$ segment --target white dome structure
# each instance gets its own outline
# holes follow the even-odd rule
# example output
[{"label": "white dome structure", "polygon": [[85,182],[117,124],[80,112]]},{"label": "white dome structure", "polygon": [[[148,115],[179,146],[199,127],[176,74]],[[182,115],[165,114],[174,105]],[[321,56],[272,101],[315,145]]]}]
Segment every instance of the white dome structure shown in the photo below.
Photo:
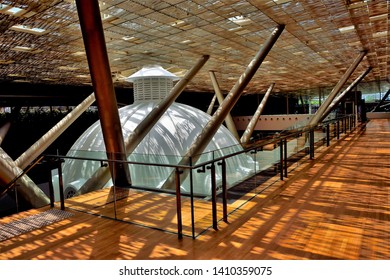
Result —
[{"label": "white dome structure", "polygon": [[[173,103],[138,146],[128,157],[129,161],[140,163],[177,164],[185,154],[211,117],[204,112],[190,106],[178,103]],[[135,103],[119,109],[119,114],[124,138],[128,137],[137,126],[168,93],[173,85],[173,80],[177,78],[171,74],[167,76],[136,76],[146,71],[140,71],[128,78],[139,85],[135,89]],[[89,157],[106,159],[104,142],[99,120],[80,136],[66,155],[74,157]],[[173,168],[145,165],[131,164],[129,167],[133,186],[152,189],[160,188],[172,172]],[[65,188],[72,188],[76,190],[100,167],[100,162],[76,160],[71,159],[65,161],[63,168],[63,176]],[[221,126],[216,133],[206,148],[198,163],[242,150],[241,146],[227,128]],[[227,160],[227,182],[231,186],[251,174],[255,164],[249,156],[242,154]],[[193,172],[194,194],[208,196],[211,192],[210,170],[203,173]],[[182,192],[190,193],[190,181],[188,177],[181,184]],[[161,88],[150,86],[151,82],[161,85],[171,83],[171,87],[161,93]],[[221,167],[216,167],[217,185],[221,185]],[[139,88],[147,88],[152,89],[150,93],[144,94],[139,94]],[[142,85],[149,82],[149,86]],[[154,88],[158,93],[153,92]],[[107,185],[113,184],[110,181]],[[169,80],[164,82],[159,80]]]}]

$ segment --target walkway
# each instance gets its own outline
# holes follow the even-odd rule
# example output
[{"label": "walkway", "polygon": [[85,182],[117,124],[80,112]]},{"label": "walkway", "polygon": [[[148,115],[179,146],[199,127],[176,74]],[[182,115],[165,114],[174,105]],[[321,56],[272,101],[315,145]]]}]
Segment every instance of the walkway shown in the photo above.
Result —
[{"label": "walkway", "polygon": [[[326,149],[322,155],[316,154],[316,158],[294,169],[285,181],[279,181],[265,192],[251,200],[229,217],[229,224],[219,222],[219,231],[209,230],[195,240],[187,237],[179,241],[175,235],[73,211],[73,216],[39,229],[0,242],[0,259],[390,259],[390,120],[371,120],[364,129],[358,130]],[[0,223],[9,222],[17,216],[1,219]],[[25,217],[28,213],[21,213],[18,218]],[[40,211],[32,210],[30,215]]]}]

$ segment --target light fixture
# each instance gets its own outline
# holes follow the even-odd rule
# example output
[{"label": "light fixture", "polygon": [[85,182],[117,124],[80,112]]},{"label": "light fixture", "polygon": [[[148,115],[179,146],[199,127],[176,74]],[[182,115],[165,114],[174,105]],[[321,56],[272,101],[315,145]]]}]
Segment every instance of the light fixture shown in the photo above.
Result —
[{"label": "light fixture", "polygon": [[228,20],[234,23],[243,26],[241,25],[246,25],[251,23],[251,20],[248,18],[243,17],[245,16],[240,15],[238,16],[236,16],[228,18]]},{"label": "light fixture", "polygon": [[352,26],[348,26],[339,28],[339,31],[342,33],[350,32],[354,30],[355,29],[354,25],[350,25]]},{"label": "light fixture", "polygon": [[42,35],[48,32],[47,30],[40,28],[31,27],[24,25],[15,25],[10,28],[10,29],[16,31],[28,33],[36,35]]},{"label": "light fixture", "polygon": [[15,51],[31,53],[35,54],[38,53],[43,52],[43,50],[33,48],[29,47],[21,46],[17,46],[10,49],[14,51]]},{"label": "light fixture", "polygon": [[1,4],[0,7],[0,13],[6,14],[14,16],[20,16],[25,13],[27,11],[21,8],[15,7],[9,5],[3,4]]}]

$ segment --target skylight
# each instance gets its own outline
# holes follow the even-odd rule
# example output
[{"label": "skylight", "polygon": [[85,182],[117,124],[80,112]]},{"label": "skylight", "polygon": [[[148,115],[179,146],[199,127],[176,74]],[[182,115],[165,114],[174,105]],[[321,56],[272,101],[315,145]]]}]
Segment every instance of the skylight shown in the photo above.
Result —
[{"label": "skylight", "polygon": [[339,27],[339,31],[342,33],[350,32],[354,30],[356,28],[352,25],[350,26],[348,26],[340,28]]},{"label": "skylight", "polygon": [[39,53],[43,51],[43,50],[33,48],[29,47],[21,46],[17,46],[11,49],[12,50],[22,52],[35,53]]},{"label": "skylight", "polygon": [[133,40],[136,39],[135,37],[131,36],[126,36],[122,37],[122,40],[127,41]]},{"label": "skylight", "polygon": [[27,11],[21,8],[15,7],[0,3],[0,13],[2,13],[14,16],[18,16],[26,12]]},{"label": "skylight", "polygon": [[31,27],[24,25],[15,25],[10,28],[11,29],[15,31],[18,31],[28,33],[37,35],[41,35],[47,33],[47,30],[40,28]]},{"label": "skylight", "polygon": [[236,16],[228,18],[228,20],[236,24],[241,25],[245,25],[250,23],[251,21],[250,19],[243,17],[245,16],[239,15],[241,16]]}]

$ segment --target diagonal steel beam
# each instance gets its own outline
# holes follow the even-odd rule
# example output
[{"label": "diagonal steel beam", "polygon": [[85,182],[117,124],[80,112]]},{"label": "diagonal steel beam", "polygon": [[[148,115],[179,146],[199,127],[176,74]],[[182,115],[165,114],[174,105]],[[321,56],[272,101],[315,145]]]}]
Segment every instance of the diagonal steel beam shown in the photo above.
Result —
[{"label": "diagonal steel beam", "polygon": [[389,89],[378,104],[377,104],[371,112],[374,112],[380,108],[385,100],[386,100],[390,93],[390,89]]},{"label": "diagonal steel beam", "polygon": [[326,99],[319,108],[309,121],[308,125],[311,126],[316,126],[320,121],[324,113],[327,109],[336,96],[340,91],[354,71],[363,59],[367,52],[368,51],[362,51],[359,55],[347,70],[333,89]]},{"label": "diagonal steel beam", "polygon": [[[17,191],[32,207],[37,208],[47,205],[50,203],[49,199],[45,193],[25,174],[16,182],[17,186],[18,184]],[[10,182],[23,173],[22,169],[15,165],[15,163],[9,155],[0,147],[0,158],[1,156],[0,165],[0,195],[7,191],[6,187]]]},{"label": "diagonal steel beam", "polygon": [[216,100],[217,98],[217,97],[215,93],[212,99],[206,112],[209,116],[210,114],[211,116],[213,108]]},{"label": "diagonal steel beam", "polygon": [[[223,122],[242,94],[243,91],[252,78],[271,49],[281,34],[284,29],[285,25],[278,25],[273,31],[271,35],[256,54],[245,70],[217,110],[190,147],[186,154],[182,158],[179,163],[179,165],[189,165],[191,158],[193,163],[196,163],[202,153]],[[175,172],[173,172],[163,185],[161,189],[175,189]],[[181,182],[188,176],[188,169],[185,169],[182,174]]]},{"label": "diagonal steel beam", "polygon": [[319,122],[323,121],[329,114],[330,112],[336,108],[336,107],[347,94],[364,79],[365,76],[371,71],[372,67],[369,67],[357,78],[341,93],[337,96],[329,106],[322,116],[319,120]]},{"label": "diagonal steel beam", "polygon": [[[214,71],[209,71],[209,73],[213,86],[214,90],[218,100],[219,104],[223,104],[222,103],[224,99],[223,95],[221,91]],[[229,111],[225,119],[226,126],[235,138],[239,141],[239,136],[235,125],[231,115]]]},{"label": "diagonal steel beam", "polygon": [[255,113],[251,119],[249,123],[240,140],[241,144],[244,145],[249,141],[252,135],[256,125],[264,109],[266,103],[274,87],[275,83],[272,83],[265,94]]},{"label": "diagonal steel beam", "polygon": [[83,101],[70,112],[60,121],[44,135],[27,150],[15,160],[15,164],[22,169],[26,168],[30,163],[47,149],[67,128],[84,112],[92,105],[95,100],[94,94],[91,94]]},{"label": "diagonal steel beam", "polygon": [[[120,122],[116,98],[113,85],[111,73],[105,41],[103,28],[100,13],[99,4],[97,0],[76,0],[76,4],[88,62],[93,86],[94,88],[101,126],[108,159],[122,161],[126,161],[126,154],[122,130]],[[127,186],[131,185],[130,173],[128,167],[119,162],[110,162],[110,169],[114,184],[118,186]]]}]

